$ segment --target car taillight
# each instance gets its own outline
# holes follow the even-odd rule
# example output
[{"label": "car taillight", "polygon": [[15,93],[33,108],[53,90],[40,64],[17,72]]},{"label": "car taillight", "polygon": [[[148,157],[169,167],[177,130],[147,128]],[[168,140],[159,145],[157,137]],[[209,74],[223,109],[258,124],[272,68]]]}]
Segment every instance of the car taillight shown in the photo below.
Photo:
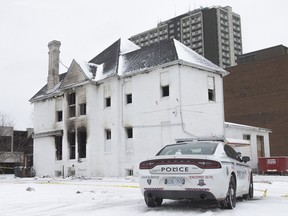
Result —
[{"label": "car taillight", "polygon": [[203,169],[218,169],[222,167],[220,163],[216,161],[208,160],[205,160],[197,162],[198,166],[199,167]]},{"label": "car taillight", "polygon": [[140,169],[151,169],[156,166],[156,164],[154,160],[146,160],[148,161],[144,161],[140,163],[139,168]]}]

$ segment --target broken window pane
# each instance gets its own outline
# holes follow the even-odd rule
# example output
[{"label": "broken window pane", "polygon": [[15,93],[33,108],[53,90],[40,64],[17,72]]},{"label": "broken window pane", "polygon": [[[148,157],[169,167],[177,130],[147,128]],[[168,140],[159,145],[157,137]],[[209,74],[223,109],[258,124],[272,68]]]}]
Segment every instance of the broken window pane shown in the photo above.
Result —
[{"label": "broken window pane", "polygon": [[68,94],[68,105],[72,105],[76,103],[76,97],[75,92]]},{"label": "broken window pane", "polygon": [[86,103],[82,103],[84,104],[80,104],[80,115],[86,115]]},{"label": "broken window pane", "polygon": [[75,156],[75,146],[76,142],[75,137],[75,133],[74,131],[70,131],[69,133],[68,131],[68,135],[69,149],[69,159],[73,159],[77,158]]},{"label": "broken window pane", "polygon": [[86,130],[85,128],[81,128],[79,129],[78,130],[78,152],[79,158],[86,158],[86,149],[87,135]]},{"label": "broken window pane", "polygon": [[69,93],[67,96],[68,103],[68,107],[69,117],[72,118],[70,117],[75,117],[76,115],[76,95],[74,91],[73,93]]}]

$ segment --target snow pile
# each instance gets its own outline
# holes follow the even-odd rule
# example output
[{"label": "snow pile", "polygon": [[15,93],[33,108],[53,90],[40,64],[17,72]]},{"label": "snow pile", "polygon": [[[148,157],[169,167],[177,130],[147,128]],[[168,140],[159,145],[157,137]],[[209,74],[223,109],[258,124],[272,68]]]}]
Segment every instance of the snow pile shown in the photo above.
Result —
[{"label": "snow pile", "polygon": [[[248,216],[246,215],[277,216],[284,215],[288,208],[288,177],[278,176],[254,176],[254,199],[249,201],[243,200],[238,200],[235,210],[226,210],[220,209],[215,206],[201,203],[195,203],[184,200],[180,201],[164,200],[163,205],[158,208],[147,208],[140,191],[137,178],[107,178],[75,179],[69,178],[65,179],[57,178],[22,179],[11,176],[0,176],[0,197],[1,201],[0,216],[20,216],[27,215],[31,216],[38,215],[44,216],[61,215],[77,216],[78,215],[92,216],[99,215],[106,216],[111,215],[115,216],[122,215],[128,216],[143,215],[153,215],[157,216],[162,215],[173,215],[182,216],[191,215],[212,216],[227,215]],[[26,191],[28,187],[36,189],[32,192]]]}]

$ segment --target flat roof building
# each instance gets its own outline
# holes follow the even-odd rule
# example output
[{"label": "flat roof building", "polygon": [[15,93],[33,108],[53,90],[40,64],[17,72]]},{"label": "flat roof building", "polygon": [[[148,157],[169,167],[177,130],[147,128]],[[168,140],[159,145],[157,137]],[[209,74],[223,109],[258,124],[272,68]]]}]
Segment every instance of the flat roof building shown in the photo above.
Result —
[{"label": "flat roof building", "polygon": [[[224,78],[224,94],[225,120],[241,124],[246,124],[255,126],[268,128],[272,130],[270,137],[270,148],[271,156],[288,156],[288,115],[288,104],[287,100],[288,96],[288,48],[282,45],[280,45],[245,54],[238,58],[238,65],[225,69],[231,73]],[[263,138],[258,136],[257,141],[258,145],[257,148],[260,156],[265,156],[263,150]]]}]

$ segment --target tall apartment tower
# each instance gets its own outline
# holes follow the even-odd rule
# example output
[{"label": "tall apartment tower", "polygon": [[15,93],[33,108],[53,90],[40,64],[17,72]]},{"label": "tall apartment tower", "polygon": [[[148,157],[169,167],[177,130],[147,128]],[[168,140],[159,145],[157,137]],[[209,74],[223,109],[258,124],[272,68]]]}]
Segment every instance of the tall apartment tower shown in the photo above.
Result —
[{"label": "tall apartment tower", "polygon": [[241,25],[240,16],[232,11],[230,6],[223,7],[217,6],[209,8],[202,8],[194,10],[168,20],[159,23],[157,27],[138,34],[131,37],[130,40],[141,47],[143,47],[160,42],[167,39],[174,38],[176,39],[219,66],[223,68],[236,65],[238,56],[242,54],[242,48]]}]

